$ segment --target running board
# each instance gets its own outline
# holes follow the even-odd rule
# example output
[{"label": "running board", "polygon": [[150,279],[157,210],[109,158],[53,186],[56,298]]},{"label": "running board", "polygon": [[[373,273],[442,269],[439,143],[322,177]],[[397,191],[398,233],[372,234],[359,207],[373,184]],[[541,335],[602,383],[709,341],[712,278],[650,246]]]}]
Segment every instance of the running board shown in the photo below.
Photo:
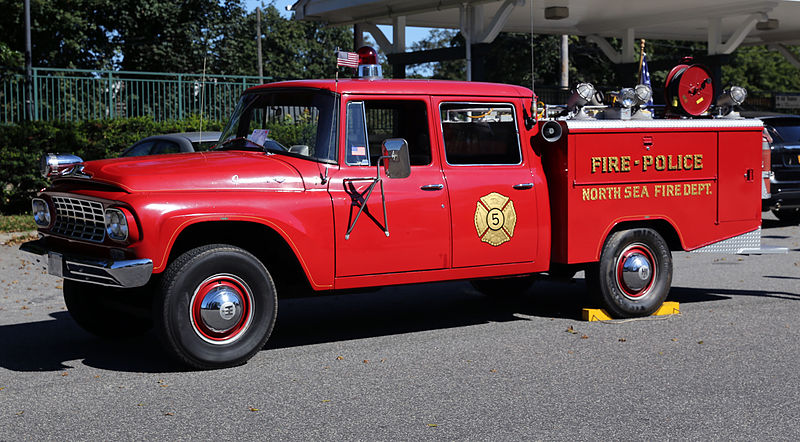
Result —
[{"label": "running board", "polygon": [[690,251],[693,253],[716,253],[746,255],[777,254],[784,254],[788,253],[788,247],[766,246],[761,244],[761,226],[755,230]]}]

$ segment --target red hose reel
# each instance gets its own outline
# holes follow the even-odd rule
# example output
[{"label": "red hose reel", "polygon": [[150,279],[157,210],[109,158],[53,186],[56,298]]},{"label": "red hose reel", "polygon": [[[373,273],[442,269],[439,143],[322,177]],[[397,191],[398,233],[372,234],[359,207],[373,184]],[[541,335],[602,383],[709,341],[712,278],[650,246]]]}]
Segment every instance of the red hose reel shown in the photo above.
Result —
[{"label": "red hose reel", "polygon": [[[668,108],[688,116],[698,116],[706,112],[710,107],[715,96],[713,88],[713,81],[707,68],[697,64],[681,64],[674,67],[668,75],[665,84],[665,101]],[[685,63],[692,60],[684,60]]]}]

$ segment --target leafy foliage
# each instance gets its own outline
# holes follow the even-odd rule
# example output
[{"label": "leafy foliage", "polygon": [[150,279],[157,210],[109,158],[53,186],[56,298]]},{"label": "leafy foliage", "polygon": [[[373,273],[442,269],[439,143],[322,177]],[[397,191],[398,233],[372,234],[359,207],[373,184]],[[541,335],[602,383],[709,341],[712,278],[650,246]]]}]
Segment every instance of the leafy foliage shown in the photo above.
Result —
[{"label": "leafy foliage", "polygon": [[[762,46],[740,47],[733,55],[730,63],[722,68],[723,84],[734,84],[742,86],[751,91],[800,91],[800,70],[789,64],[783,56],[777,52],[771,51]],[[796,57],[800,57],[800,47],[789,47]]]},{"label": "leafy foliage", "polygon": [[[780,55],[761,46],[740,48],[732,54],[729,65],[722,68],[724,84],[738,84],[754,91],[800,91],[800,76],[797,69]],[[491,45],[482,61],[486,67],[486,79],[490,81],[530,86],[531,58],[531,43],[529,34],[501,33]],[[582,37],[569,36],[570,77],[571,84],[579,82],[591,82],[602,89],[618,88],[620,84],[630,84],[637,80],[619,72],[597,46]],[[560,84],[560,36],[536,35],[533,42],[534,65],[537,85],[554,87]],[[647,41],[646,49],[650,63],[662,61],[676,66],[685,55],[700,58],[706,55],[706,43],[666,40]],[[413,66],[409,67],[409,76],[461,80],[465,78],[465,60],[454,60]],[[450,47],[459,47],[465,44],[462,36],[455,30],[432,30],[426,38],[413,44],[410,49],[414,51]],[[654,70],[650,68],[651,80],[656,87],[663,85],[669,69]],[[610,39],[609,44],[618,51],[623,43],[618,39]],[[800,48],[791,46],[790,50],[800,57]]]},{"label": "leafy foliage", "polygon": [[[33,65],[39,67],[102,69],[118,68],[124,70],[151,72],[205,72],[215,74],[257,75],[256,12],[246,12],[243,0],[31,0]],[[337,70],[333,51],[337,47],[350,49],[353,41],[352,28],[328,26],[324,23],[292,20],[282,17],[274,4],[264,7],[262,19],[262,47],[265,75],[280,79],[330,77]],[[22,58],[5,56],[24,52],[24,32],[15,32],[0,35],[0,61],[21,67]],[[0,0],[0,6],[5,12],[0,18],[0,29],[24,29],[23,1],[15,0]]]},{"label": "leafy foliage", "polygon": [[[31,18],[31,32],[33,65],[39,67],[80,68],[101,68],[110,67],[114,53],[113,46],[109,45],[106,24],[101,21],[113,4],[113,0],[30,0]],[[0,29],[7,30],[0,35],[0,40],[12,50],[24,54],[24,2],[17,0],[0,0]]]},{"label": "leafy foliage", "polygon": [[[0,214],[20,213],[29,210],[30,198],[47,184],[46,180],[39,175],[39,160],[42,154],[50,152],[73,153],[85,160],[91,160],[118,156],[123,149],[142,138],[157,134],[201,130],[201,121],[198,115],[186,120],[156,122],[147,117],[107,120],[94,120],[79,122],[39,121],[18,125],[0,125],[0,200]],[[223,123],[204,120],[202,124],[202,130],[221,130]]]}]

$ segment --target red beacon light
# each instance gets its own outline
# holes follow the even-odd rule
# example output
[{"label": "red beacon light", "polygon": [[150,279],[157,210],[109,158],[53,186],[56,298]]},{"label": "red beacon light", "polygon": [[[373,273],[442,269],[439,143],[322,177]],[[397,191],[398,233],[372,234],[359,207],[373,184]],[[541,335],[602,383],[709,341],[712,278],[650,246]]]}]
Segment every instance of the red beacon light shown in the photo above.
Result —
[{"label": "red beacon light", "polygon": [[378,64],[378,59],[376,50],[368,46],[363,46],[356,51],[359,59],[358,72],[358,77],[360,78],[375,79],[382,78],[382,69],[380,64]]}]

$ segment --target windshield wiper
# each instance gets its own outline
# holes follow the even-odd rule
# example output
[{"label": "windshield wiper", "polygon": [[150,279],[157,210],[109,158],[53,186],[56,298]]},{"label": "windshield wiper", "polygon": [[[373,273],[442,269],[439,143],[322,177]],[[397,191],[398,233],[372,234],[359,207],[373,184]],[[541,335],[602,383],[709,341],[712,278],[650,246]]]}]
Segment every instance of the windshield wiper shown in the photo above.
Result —
[{"label": "windshield wiper", "polygon": [[260,151],[266,152],[268,150],[263,146],[255,143],[247,138],[243,137],[240,137],[231,139],[225,141],[215,148],[215,150],[237,150]]}]

